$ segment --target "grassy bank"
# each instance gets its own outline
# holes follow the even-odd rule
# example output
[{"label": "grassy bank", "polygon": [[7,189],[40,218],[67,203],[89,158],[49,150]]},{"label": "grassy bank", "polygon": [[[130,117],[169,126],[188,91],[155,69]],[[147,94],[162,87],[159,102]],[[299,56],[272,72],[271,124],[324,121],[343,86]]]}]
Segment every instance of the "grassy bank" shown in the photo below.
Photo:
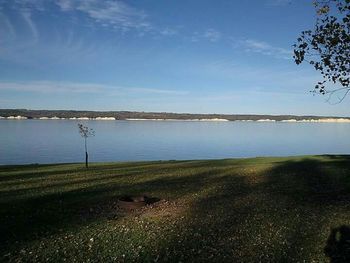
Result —
[{"label": "grassy bank", "polygon": [[[342,242],[350,239],[350,156],[307,156],[288,158],[264,158],[229,160],[92,164],[88,171],[80,164],[68,164],[0,167],[0,261],[50,261],[107,262],[111,261],[188,262],[214,261],[219,262],[313,262],[329,262],[330,258],[350,256],[349,242]],[[162,199],[150,207],[131,213],[126,213],[116,208],[115,203],[117,197],[126,194],[144,194]]]}]

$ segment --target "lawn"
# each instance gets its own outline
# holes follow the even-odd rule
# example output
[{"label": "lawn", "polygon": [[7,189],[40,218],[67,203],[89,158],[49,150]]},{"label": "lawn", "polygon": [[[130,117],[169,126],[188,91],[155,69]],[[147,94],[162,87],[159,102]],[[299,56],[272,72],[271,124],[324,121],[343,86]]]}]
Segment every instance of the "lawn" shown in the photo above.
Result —
[{"label": "lawn", "polygon": [[[114,163],[93,163],[87,171],[82,164],[63,164],[16,166],[0,166],[0,262],[25,262],[47,261],[56,262],[124,262],[260,262],[350,262],[350,156],[304,156],[300,157],[182,161]],[[159,202],[133,212],[122,211],[115,205],[118,197],[126,194],[144,195],[160,198]]]}]

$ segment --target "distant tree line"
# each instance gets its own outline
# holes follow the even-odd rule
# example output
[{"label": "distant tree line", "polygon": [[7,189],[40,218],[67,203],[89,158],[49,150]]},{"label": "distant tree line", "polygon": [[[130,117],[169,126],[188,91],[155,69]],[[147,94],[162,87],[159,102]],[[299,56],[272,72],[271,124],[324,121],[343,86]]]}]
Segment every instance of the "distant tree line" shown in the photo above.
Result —
[{"label": "distant tree line", "polygon": [[284,120],[289,120],[293,119],[298,120],[305,120],[328,118],[338,118],[340,117],[326,116],[306,116],[284,115],[255,115],[233,114],[200,114],[178,113],[154,112],[143,112],[121,111],[84,111],[62,110],[38,110],[16,109],[0,109],[0,116],[4,117],[15,116],[22,116],[31,119],[35,119],[44,117],[53,118],[51,117],[66,118],[83,118],[112,117],[118,120],[133,119],[176,119],[180,120],[199,119],[226,119],[230,121],[247,120],[253,120],[267,119],[279,121]]}]

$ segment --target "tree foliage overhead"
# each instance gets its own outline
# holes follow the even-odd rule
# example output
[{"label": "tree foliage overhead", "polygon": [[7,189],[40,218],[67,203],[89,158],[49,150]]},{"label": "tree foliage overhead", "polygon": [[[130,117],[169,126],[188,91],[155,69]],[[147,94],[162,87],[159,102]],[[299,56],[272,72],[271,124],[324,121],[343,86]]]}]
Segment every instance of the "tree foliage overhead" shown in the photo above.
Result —
[{"label": "tree foliage overhead", "polygon": [[[343,89],[345,92],[343,96],[340,100],[342,100],[350,90],[350,4],[350,0],[315,0],[314,5],[317,12],[317,17],[315,26],[313,30],[309,30],[303,31],[294,46],[294,59],[296,64],[300,64],[305,61],[312,65],[316,70],[321,72],[323,79],[316,84],[314,91],[323,94],[327,93],[332,94]],[[332,84],[333,89],[327,89],[327,84]]]}]

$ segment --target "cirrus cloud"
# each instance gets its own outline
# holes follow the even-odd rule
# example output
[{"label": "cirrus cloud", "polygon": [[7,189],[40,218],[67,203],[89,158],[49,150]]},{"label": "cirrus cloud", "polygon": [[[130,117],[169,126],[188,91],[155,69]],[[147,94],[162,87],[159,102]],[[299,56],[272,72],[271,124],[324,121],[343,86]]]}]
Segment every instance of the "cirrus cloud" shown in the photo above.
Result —
[{"label": "cirrus cloud", "polygon": [[52,6],[56,6],[61,12],[68,13],[78,12],[84,15],[95,22],[102,25],[107,25],[114,29],[126,31],[133,29],[144,30],[149,30],[152,28],[151,24],[147,19],[147,15],[144,11],[137,9],[122,1],[108,0],[44,0],[16,0],[12,1],[0,1],[0,8],[10,8],[14,10],[18,10],[22,13],[28,14],[29,17],[32,11],[48,11]]},{"label": "cirrus cloud", "polygon": [[5,82],[0,82],[0,91],[4,90],[11,91],[45,93],[77,93],[96,94],[115,95],[129,93],[153,94],[164,95],[177,95],[179,96],[188,94],[188,91],[183,91],[167,89],[162,89],[139,87],[134,87],[118,86],[102,84],[94,83],[69,82],[63,81],[49,81],[43,80],[41,81],[27,81]]},{"label": "cirrus cloud", "polygon": [[288,60],[292,58],[292,51],[285,48],[275,46],[263,41],[260,41],[252,39],[247,39],[239,41],[238,41],[233,44],[237,48],[242,49],[246,52],[251,53],[258,53],[266,56],[270,56],[279,59],[286,59]]}]

